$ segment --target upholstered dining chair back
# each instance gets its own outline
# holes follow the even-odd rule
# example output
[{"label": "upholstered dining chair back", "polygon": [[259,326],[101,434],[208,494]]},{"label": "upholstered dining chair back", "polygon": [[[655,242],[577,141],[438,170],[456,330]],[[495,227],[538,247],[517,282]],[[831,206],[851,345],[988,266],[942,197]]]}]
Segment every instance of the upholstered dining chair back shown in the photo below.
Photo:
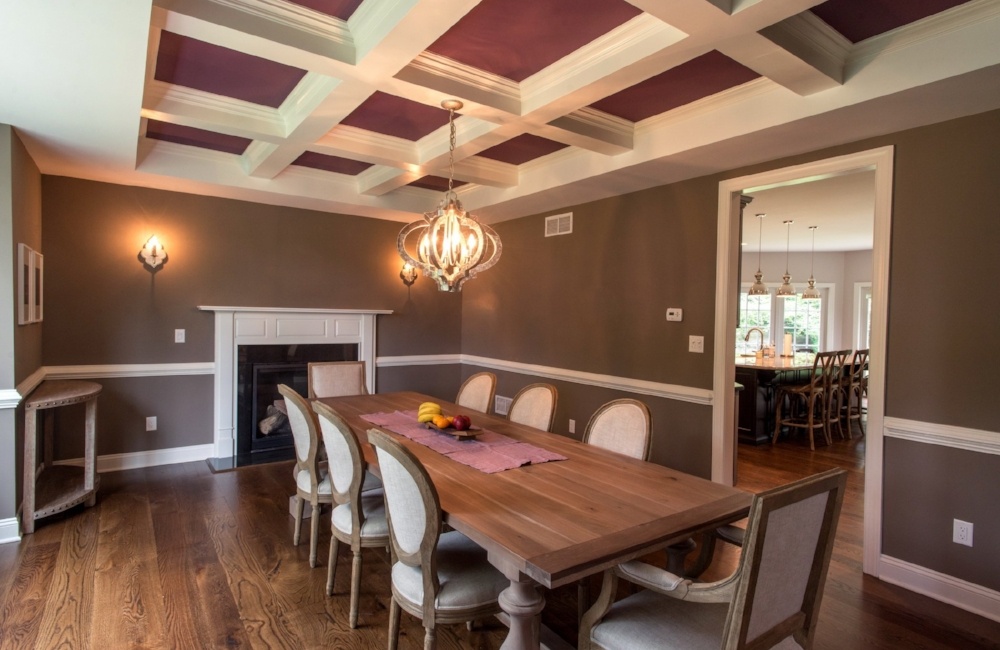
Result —
[{"label": "upholstered dining chair back", "polygon": [[551,431],[554,420],[558,395],[556,388],[550,384],[542,383],[535,383],[524,387],[514,397],[508,410],[508,420],[545,431]]},{"label": "upholstered dining chair back", "polygon": [[288,419],[291,428],[298,469],[310,471],[311,483],[316,483],[317,479],[318,457],[318,437],[315,419],[307,401],[293,389],[286,385],[282,384],[277,388],[285,401]]},{"label": "upholstered dining chair back", "polygon": [[496,381],[496,376],[489,372],[481,372],[471,376],[461,385],[456,398],[456,404],[463,407],[484,413],[489,413],[494,396]]},{"label": "upholstered dining chair back", "polygon": [[353,431],[336,411],[322,402],[313,402],[313,409],[317,416],[324,445],[327,452],[328,468],[334,501],[339,504],[359,501],[366,465],[361,448]]},{"label": "upholstered dining chair back", "polygon": [[368,440],[375,447],[385,492],[393,548],[396,559],[410,566],[421,566],[426,576],[437,578],[432,566],[434,552],[441,526],[441,512],[437,492],[423,465],[407,450],[387,434],[376,429],[372,429],[368,431]]},{"label": "upholstered dining chair back", "polygon": [[835,469],[756,495],[752,506],[739,570],[741,575],[734,595],[725,637],[737,642],[731,647],[743,647],[769,637],[775,642],[792,635],[803,648],[811,648],[846,484],[846,471]]},{"label": "upholstered dining chair back", "polygon": [[648,460],[651,446],[651,417],[647,406],[639,400],[626,398],[611,401],[600,407],[587,424],[583,438],[584,442],[642,460]]},{"label": "upholstered dining chair back", "polygon": [[307,364],[308,386],[309,399],[368,394],[366,383],[365,365],[363,361],[345,361],[341,362],[316,362]]}]

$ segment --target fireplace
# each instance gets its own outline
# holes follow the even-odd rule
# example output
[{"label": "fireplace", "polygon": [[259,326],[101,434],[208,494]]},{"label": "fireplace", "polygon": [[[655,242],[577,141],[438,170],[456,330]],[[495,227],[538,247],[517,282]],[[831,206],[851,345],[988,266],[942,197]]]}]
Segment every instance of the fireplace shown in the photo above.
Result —
[{"label": "fireplace", "polygon": [[[208,460],[214,470],[232,469],[237,463],[237,456],[252,455],[253,451],[244,452],[238,431],[241,417],[250,420],[257,416],[244,415],[239,403],[241,370],[238,362],[242,354],[254,354],[248,351],[260,347],[264,359],[258,363],[301,364],[301,378],[277,377],[286,370],[258,373],[258,384],[292,383],[302,394],[306,394],[305,364],[314,360],[359,360],[365,362],[367,390],[375,393],[375,377],[376,315],[391,314],[392,310],[370,310],[199,306],[200,310],[214,312],[215,328],[214,363],[214,456]],[[322,359],[296,357],[312,348],[337,347],[342,345],[353,347],[353,355],[342,356],[337,352],[330,355],[331,348],[326,349]],[[258,397],[266,413],[267,397]],[[272,452],[261,451],[258,455]]]},{"label": "fireplace", "polygon": [[292,458],[293,441],[278,386],[284,383],[304,396],[308,394],[307,366],[309,362],[330,361],[355,361],[358,357],[358,344],[317,344],[313,345],[240,345],[237,349],[237,465],[250,464],[259,460],[275,460],[279,458]]}]

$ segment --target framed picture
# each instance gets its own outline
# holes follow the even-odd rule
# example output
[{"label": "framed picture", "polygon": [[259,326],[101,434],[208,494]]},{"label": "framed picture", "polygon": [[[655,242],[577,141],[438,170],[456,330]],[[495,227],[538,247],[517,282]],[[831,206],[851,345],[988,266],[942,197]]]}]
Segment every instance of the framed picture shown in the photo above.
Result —
[{"label": "framed picture", "polygon": [[43,314],[43,256],[24,244],[19,244],[18,249],[18,324],[22,325],[41,322]]}]

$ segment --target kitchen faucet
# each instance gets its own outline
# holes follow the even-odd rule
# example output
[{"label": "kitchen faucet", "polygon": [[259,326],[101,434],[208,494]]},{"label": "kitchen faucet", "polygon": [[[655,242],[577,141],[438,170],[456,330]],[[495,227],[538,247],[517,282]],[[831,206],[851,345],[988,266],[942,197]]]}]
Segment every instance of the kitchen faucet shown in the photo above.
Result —
[{"label": "kitchen faucet", "polygon": [[757,350],[762,350],[764,346],[764,333],[762,329],[757,327],[751,327],[747,332],[745,338],[745,342],[749,342],[750,335],[755,331],[760,334],[760,344]]}]

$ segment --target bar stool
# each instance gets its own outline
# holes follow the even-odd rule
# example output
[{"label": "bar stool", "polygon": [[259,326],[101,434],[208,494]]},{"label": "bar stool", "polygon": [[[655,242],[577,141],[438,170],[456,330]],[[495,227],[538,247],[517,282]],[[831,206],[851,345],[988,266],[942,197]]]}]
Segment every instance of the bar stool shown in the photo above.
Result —
[{"label": "bar stool", "polygon": [[[830,433],[831,424],[839,422],[839,412],[833,412],[831,408],[832,397],[839,388],[839,379],[849,351],[843,350],[818,353],[815,358],[812,373],[807,383],[799,385],[786,385],[778,387],[774,434],[772,444],[776,443],[783,426],[806,429],[809,435],[810,449],[815,451],[815,434],[817,430],[821,431],[827,444],[832,444]],[[794,407],[797,403],[805,407],[803,411],[797,413]],[[788,412],[783,414],[784,404],[786,397],[789,402]]]},{"label": "bar stool", "polygon": [[857,420],[861,434],[865,435],[864,421],[862,417],[864,410],[862,405],[866,387],[866,375],[869,353],[868,349],[855,350],[850,361],[841,377],[838,410],[841,424],[841,435],[843,436],[846,427],[846,439],[852,439],[851,420]]}]

